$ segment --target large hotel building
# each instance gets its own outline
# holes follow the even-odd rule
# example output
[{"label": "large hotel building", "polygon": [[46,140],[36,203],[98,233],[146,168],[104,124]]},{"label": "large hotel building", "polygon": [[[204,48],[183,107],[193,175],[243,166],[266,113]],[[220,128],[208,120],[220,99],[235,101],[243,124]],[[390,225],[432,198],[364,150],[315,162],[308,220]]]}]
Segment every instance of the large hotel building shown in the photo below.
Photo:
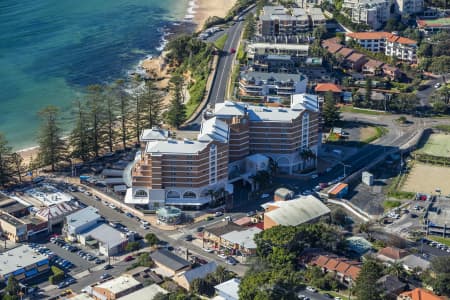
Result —
[{"label": "large hotel building", "polygon": [[161,129],[154,129],[156,134],[146,131],[147,139],[140,156],[131,171],[131,186],[126,192],[125,203],[147,205],[152,209],[168,205],[183,207],[199,208],[211,202],[213,193],[233,194],[233,185],[228,181],[231,169],[245,173],[245,160],[253,155],[273,160],[278,167],[279,172],[289,174],[314,167],[316,159],[306,158],[300,154],[304,150],[317,155],[318,149],[318,108],[317,97],[292,97],[291,108],[278,107],[274,108],[226,101],[215,106],[213,118],[203,121],[197,140],[160,139],[167,134],[160,134]]}]

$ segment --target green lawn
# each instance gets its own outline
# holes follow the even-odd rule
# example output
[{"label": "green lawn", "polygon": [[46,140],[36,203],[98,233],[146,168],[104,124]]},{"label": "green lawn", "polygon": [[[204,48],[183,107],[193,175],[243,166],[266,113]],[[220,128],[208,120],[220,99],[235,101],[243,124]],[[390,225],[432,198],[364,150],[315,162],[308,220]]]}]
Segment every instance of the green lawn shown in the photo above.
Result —
[{"label": "green lawn", "polygon": [[225,44],[228,38],[228,34],[224,34],[219,38],[218,38],[214,44],[218,49],[223,50]]},{"label": "green lawn", "polygon": [[378,111],[365,109],[356,108],[352,106],[342,106],[340,109],[341,112],[345,112],[356,113],[372,115],[384,115],[389,113],[387,113],[382,111]]},{"label": "green lawn", "polygon": [[445,134],[431,134],[428,140],[424,146],[420,151],[422,153],[434,156],[443,157],[450,157],[450,136]]},{"label": "green lawn", "polygon": [[401,202],[396,200],[386,200],[383,202],[383,206],[385,210],[390,210],[394,208],[399,207],[401,204]]},{"label": "green lawn", "polygon": [[450,238],[447,238],[435,236],[428,236],[429,239],[445,245],[450,247]]}]

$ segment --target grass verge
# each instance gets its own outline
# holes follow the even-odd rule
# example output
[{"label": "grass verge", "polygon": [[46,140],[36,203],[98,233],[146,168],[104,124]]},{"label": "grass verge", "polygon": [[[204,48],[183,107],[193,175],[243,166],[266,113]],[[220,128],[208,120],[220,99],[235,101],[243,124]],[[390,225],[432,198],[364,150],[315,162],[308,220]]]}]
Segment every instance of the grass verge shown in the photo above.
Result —
[{"label": "grass verge", "polygon": [[394,208],[399,207],[401,204],[401,202],[396,200],[386,200],[383,202],[383,206],[385,210],[390,210]]},{"label": "grass verge", "polygon": [[362,141],[360,142],[367,144],[372,142],[376,140],[388,132],[388,129],[384,127],[378,126],[375,127],[376,132],[375,134],[369,137]]},{"label": "grass verge", "polygon": [[219,48],[217,49],[223,50],[225,44],[228,38],[228,34],[224,34],[216,40],[214,44],[216,48]]},{"label": "grass verge", "polygon": [[445,245],[450,247],[450,238],[447,238],[435,236],[428,236],[428,239],[432,240]]},{"label": "grass verge", "polygon": [[344,112],[357,113],[371,115],[384,115],[389,114],[386,112],[373,110],[358,108],[348,105],[344,106],[341,106],[339,111]]}]

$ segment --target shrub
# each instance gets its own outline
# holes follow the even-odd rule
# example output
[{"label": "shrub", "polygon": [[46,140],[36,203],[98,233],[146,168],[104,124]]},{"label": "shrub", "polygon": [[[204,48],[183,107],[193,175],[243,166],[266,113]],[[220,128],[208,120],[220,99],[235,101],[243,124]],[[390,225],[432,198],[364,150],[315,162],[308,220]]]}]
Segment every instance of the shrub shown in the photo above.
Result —
[{"label": "shrub", "polygon": [[57,267],[52,265],[51,270],[53,274],[49,278],[49,282],[52,284],[57,284],[63,280],[65,276],[65,275],[64,271],[63,271]]}]

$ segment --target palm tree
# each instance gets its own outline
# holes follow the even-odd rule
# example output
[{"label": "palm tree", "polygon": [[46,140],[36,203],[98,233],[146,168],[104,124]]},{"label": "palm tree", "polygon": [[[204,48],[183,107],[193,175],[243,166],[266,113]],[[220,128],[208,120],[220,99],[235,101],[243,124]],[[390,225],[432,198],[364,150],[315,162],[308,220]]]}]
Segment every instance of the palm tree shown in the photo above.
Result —
[{"label": "palm tree", "polygon": [[360,223],[359,230],[362,234],[363,233],[367,234],[369,241],[372,240],[373,226],[374,225],[370,222],[366,222],[361,224]]},{"label": "palm tree", "polygon": [[387,272],[389,274],[397,277],[401,279],[402,278],[404,278],[405,272],[405,270],[401,262],[397,261],[395,261],[388,267]]}]

